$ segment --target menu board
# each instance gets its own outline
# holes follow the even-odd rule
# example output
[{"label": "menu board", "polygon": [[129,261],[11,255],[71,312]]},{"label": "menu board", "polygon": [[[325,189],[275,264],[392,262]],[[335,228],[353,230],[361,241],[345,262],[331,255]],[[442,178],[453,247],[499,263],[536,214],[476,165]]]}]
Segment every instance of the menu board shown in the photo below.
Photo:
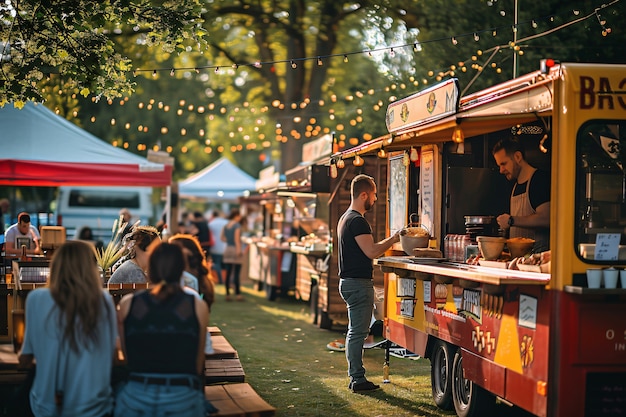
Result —
[{"label": "menu board", "polygon": [[407,200],[408,196],[407,175],[407,168],[403,163],[403,154],[389,158],[389,161],[389,213],[389,225],[390,233],[392,234],[401,229],[407,224]]},{"label": "menu board", "polygon": [[420,223],[426,227],[432,232],[433,228],[434,220],[435,190],[434,153],[434,149],[428,149],[422,148],[421,156],[420,171],[421,210]]}]

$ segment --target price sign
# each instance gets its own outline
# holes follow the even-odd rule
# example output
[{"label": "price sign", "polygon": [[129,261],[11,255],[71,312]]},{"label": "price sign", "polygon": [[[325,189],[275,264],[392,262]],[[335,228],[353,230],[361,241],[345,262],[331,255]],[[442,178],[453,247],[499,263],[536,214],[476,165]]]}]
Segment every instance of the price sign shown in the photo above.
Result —
[{"label": "price sign", "polygon": [[619,245],[621,237],[621,234],[602,233],[598,233],[596,237],[595,256],[594,255],[595,260],[617,260],[619,252]]}]

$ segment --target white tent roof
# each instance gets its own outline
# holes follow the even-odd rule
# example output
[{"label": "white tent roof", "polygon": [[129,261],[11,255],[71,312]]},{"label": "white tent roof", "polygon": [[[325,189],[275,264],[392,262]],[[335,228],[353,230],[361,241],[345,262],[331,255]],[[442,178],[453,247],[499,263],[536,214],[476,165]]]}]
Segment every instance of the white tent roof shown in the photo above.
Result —
[{"label": "white tent roof", "polygon": [[227,159],[223,157],[213,163],[197,173],[192,175],[179,183],[179,193],[181,198],[202,198],[214,201],[220,201],[235,200],[247,191],[255,191],[256,179],[241,170]]}]

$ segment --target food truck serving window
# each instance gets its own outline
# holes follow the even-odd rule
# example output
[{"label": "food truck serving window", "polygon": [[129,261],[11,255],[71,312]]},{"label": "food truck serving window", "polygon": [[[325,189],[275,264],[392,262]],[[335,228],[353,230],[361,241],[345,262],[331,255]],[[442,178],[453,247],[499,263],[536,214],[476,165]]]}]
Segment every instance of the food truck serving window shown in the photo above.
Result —
[{"label": "food truck serving window", "polygon": [[626,121],[594,120],[584,124],[578,132],[576,145],[577,159],[576,182],[576,229],[575,243],[578,256],[588,263],[626,263]]}]

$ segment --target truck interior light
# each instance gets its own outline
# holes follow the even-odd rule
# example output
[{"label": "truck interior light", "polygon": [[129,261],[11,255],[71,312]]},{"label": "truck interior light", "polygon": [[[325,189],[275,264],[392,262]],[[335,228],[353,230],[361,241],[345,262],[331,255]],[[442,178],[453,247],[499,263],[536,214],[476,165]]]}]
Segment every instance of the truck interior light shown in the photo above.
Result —
[{"label": "truck interior light", "polygon": [[460,143],[464,142],[465,136],[464,138],[464,134],[462,130],[458,125],[454,130],[452,136],[452,140],[456,143]]}]

